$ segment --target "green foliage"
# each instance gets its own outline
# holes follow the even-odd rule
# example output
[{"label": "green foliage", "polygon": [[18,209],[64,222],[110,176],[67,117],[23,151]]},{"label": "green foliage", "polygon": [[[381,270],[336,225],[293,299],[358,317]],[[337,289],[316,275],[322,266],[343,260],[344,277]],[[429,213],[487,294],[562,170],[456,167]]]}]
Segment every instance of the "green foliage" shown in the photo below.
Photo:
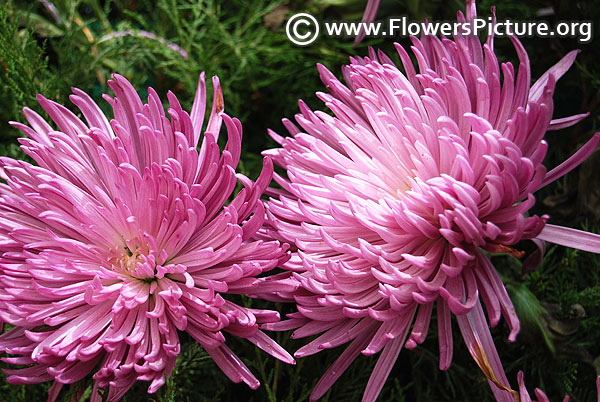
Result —
[{"label": "green foliage", "polygon": [[[7,121],[16,119],[23,107],[33,105],[35,101],[35,95],[40,92],[49,93],[54,92],[56,82],[48,71],[48,58],[43,47],[40,47],[33,37],[30,29],[20,30],[17,23],[9,15],[6,9],[0,7],[0,62],[2,66],[0,81],[0,97],[2,105],[0,109],[0,115],[2,131],[7,132]],[[4,153],[14,155],[16,151],[13,150],[15,137],[13,137],[10,144],[2,144]]]}]

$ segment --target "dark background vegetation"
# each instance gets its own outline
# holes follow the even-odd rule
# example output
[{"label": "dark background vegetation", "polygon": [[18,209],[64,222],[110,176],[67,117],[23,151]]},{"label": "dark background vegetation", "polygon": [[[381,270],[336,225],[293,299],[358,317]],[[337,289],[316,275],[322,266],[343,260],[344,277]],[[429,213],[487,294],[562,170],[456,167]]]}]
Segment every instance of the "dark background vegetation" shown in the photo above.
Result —
[{"label": "dark background vegetation", "polygon": [[[323,108],[314,91],[323,90],[315,65],[319,61],[337,74],[350,55],[366,55],[369,44],[393,55],[392,40],[372,39],[352,48],[352,39],[320,38],[309,47],[296,47],[285,38],[284,21],[295,12],[310,12],[320,20],[359,20],[365,5],[361,0],[268,1],[258,0],[201,1],[183,0],[55,0],[59,18],[52,17],[41,1],[9,0],[0,8],[0,154],[20,158],[25,157],[16,144],[20,133],[6,123],[11,120],[24,121],[21,109],[26,106],[40,111],[34,97],[38,92],[69,107],[70,87],[77,87],[91,94],[108,113],[108,106],[100,97],[108,90],[106,81],[114,71],[125,75],[144,97],[148,86],[154,87],[163,97],[170,88],[186,108],[190,108],[200,71],[221,77],[227,114],[240,118],[244,126],[244,148],[240,171],[254,178],[260,169],[260,151],[275,145],[267,136],[267,127],[284,134],[280,119],[295,115],[299,97],[315,108]],[[591,401],[596,399],[595,378],[600,372],[600,286],[597,256],[550,245],[544,263],[534,272],[522,278],[520,261],[511,257],[493,257],[521,317],[522,330],[516,343],[507,343],[508,330],[503,322],[492,332],[513,388],[519,370],[524,370],[528,388],[541,387],[555,401],[568,392],[574,401]],[[242,385],[232,384],[198,345],[182,333],[182,353],[168,383],[155,395],[146,394],[147,383],[139,383],[125,396],[124,401],[298,401],[307,400],[313,385],[341,350],[337,349],[299,360],[296,366],[287,366],[256,350],[249,342],[229,337],[229,344],[247,363],[263,385],[254,393]],[[582,49],[575,66],[560,80],[555,95],[555,118],[588,111],[591,116],[576,126],[546,135],[551,147],[545,164],[551,168],[570,155],[597,130],[600,116],[600,41],[582,44],[571,38],[522,38],[532,63],[532,76],[534,80],[572,48]],[[412,401],[492,401],[487,382],[467,352],[456,325],[454,362],[448,371],[438,371],[436,323],[434,319],[427,342],[414,351],[403,350],[379,400]],[[535,213],[549,213],[553,223],[600,232],[600,189],[598,182],[600,155],[597,151],[580,169],[538,193]],[[600,3],[562,0],[496,1],[484,0],[478,3],[478,13],[486,16],[494,3],[499,19],[546,20],[552,23],[563,20],[591,20],[599,28]],[[413,20],[452,20],[464,4],[458,1],[383,0],[378,18],[407,15]],[[360,357],[322,400],[359,401],[376,358]],[[13,387],[0,378],[0,401],[45,401],[48,384]],[[107,34],[128,29],[134,32],[148,31],[183,48],[189,54],[187,60],[158,40],[132,36],[101,40]],[[516,61],[516,55],[508,39],[496,39],[496,53],[501,61]],[[303,345],[285,333],[272,335],[291,352]],[[539,11],[551,7],[554,13],[540,18]],[[279,312],[291,312],[291,306],[278,305]],[[531,246],[525,242],[516,247],[531,252]],[[407,47],[408,38],[394,38]],[[89,397],[89,383],[82,385]],[[261,302],[244,300],[255,307]],[[64,392],[60,399],[69,400],[70,396]]]}]

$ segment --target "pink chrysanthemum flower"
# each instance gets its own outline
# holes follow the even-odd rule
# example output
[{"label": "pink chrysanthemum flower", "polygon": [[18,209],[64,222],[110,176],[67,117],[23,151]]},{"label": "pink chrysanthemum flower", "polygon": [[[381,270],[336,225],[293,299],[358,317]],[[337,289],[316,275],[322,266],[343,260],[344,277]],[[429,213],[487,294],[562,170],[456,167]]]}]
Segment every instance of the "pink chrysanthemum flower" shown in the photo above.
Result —
[{"label": "pink chrysanthemum flower", "polygon": [[[152,381],[147,392],[156,392],[171,372],[180,349],[178,331],[184,331],[201,344],[227,376],[235,382],[245,381],[252,389],[260,384],[239,358],[226,346],[224,332],[243,337],[285,362],[293,363],[292,357],[257,328],[259,323],[278,321],[278,312],[245,308],[221,297],[223,293],[255,295],[275,289],[285,290],[286,283],[255,277],[288,259],[288,252],[276,241],[252,240],[266,217],[259,198],[272,178],[272,164],[266,157],[261,175],[255,183],[235,171],[241,152],[242,126],[223,112],[223,100],[218,79],[213,77],[214,101],[205,133],[201,136],[206,104],[206,87],[202,73],[191,114],[183,110],[173,93],[168,93],[169,107],[167,115],[154,89],[149,89],[148,104],[143,104],[132,85],[118,74],[109,83],[116,97],[104,96],[114,110],[114,119],[109,121],[90,97],[76,88],[71,98],[85,119],[85,123],[64,107],[38,95],[39,102],[57,126],[56,130],[32,110],[24,109],[29,126],[14,122],[29,138],[20,140],[24,151],[40,166],[2,157],[0,174],[7,183],[0,185],[0,320],[16,327],[0,336],[0,350],[12,355],[1,360],[26,367],[6,370],[10,384],[24,384],[55,380],[49,398],[56,398],[62,385],[75,383],[93,371],[94,389],[91,400],[100,400],[97,389],[109,386],[108,401],[118,401],[136,380]],[[229,137],[223,153],[216,144],[223,121]],[[227,204],[239,179],[244,188]],[[195,147],[202,136],[200,151]]]},{"label": "pink chrysanthemum flower", "polygon": [[[600,253],[600,236],[547,224],[547,216],[527,216],[527,212],[534,204],[534,192],[576,167],[594,150],[600,138],[598,133],[570,159],[548,172],[542,164],[548,145],[543,139],[546,130],[569,126],[584,118],[585,114],[551,121],[555,83],[572,65],[577,52],[569,53],[530,87],[530,66],[526,52],[517,38],[511,38],[519,59],[518,74],[511,63],[499,64],[493,50],[493,36],[482,45],[478,38],[457,36],[452,40],[433,37],[411,38],[419,72],[415,71],[408,52],[396,45],[405,71],[404,75],[385,54],[372,51],[369,58],[354,58],[343,70],[346,87],[321,65],[318,70],[330,94],[318,94],[335,116],[311,110],[300,101],[300,114],[295,117],[302,130],[289,121],[283,120],[292,137],[272,136],[282,147],[264,152],[287,171],[287,178],[274,175],[282,190],[273,190],[278,197],[267,202],[268,214],[276,235],[298,248],[285,266],[302,287],[292,295],[298,309],[288,321],[264,326],[272,330],[296,329],[293,338],[322,334],[295,353],[298,358],[351,342],[314,388],[312,400],[321,397],[359,354],[371,355],[381,352],[364,394],[364,400],[375,401],[403,346],[412,349],[425,340],[434,306],[437,310],[441,370],[450,367],[453,349],[451,314],[455,315],[462,335],[474,359],[486,375],[498,400],[513,401],[517,392],[511,389],[492,340],[483,308],[484,304],[492,327],[504,316],[510,329],[509,340],[514,341],[519,330],[519,321],[507,292],[485,252],[523,254],[509,247],[524,239],[532,239],[540,248],[547,241]],[[466,19],[471,21],[476,15],[474,2],[468,1]],[[458,13],[458,20],[465,23],[465,15]]]}]

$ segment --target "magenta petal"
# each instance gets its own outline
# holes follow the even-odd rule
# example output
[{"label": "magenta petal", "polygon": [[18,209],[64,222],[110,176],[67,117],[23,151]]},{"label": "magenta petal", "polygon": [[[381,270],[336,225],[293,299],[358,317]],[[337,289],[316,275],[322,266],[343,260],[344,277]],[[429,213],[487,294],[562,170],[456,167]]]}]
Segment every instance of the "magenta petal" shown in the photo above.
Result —
[{"label": "magenta petal", "polygon": [[216,349],[206,349],[207,352],[214,360],[221,369],[227,375],[229,379],[236,383],[243,381],[252,389],[256,389],[261,384],[252,374],[245,365],[228,347],[223,344],[222,346]]},{"label": "magenta petal", "polygon": [[571,126],[581,121],[587,117],[590,113],[584,113],[566,117],[557,119],[553,119],[548,126],[548,130],[560,130]]},{"label": "magenta petal", "polygon": [[261,331],[257,331],[255,335],[251,337],[246,338],[260,348],[278,359],[286,363],[291,364],[295,364],[295,361],[290,354]]},{"label": "magenta petal", "polygon": [[313,390],[310,396],[310,401],[315,401],[323,396],[327,391],[339,377],[359,355],[362,349],[368,344],[369,338],[369,333],[364,333],[355,338],[354,340],[344,351],[328,369],[319,381]]},{"label": "magenta petal", "polygon": [[490,382],[493,392],[498,402],[510,402],[514,401],[514,393],[511,389],[505,374],[494,344],[480,304],[478,302],[471,312],[456,317],[462,334],[471,354]]},{"label": "magenta petal", "polygon": [[543,181],[539,187],[543,187],[550,183],[551,183],[563,176],[581,164],[584,160],[588,158],[596,148],[600,140],[600,133],[596,133],[588,142],[564,162],[547,173]]},{"label": "magenta petal", "polygon": [[537,249],[532,252],[522,263],[522,276],[523,278],[530,272],[538,268],[542,261],[546,250],[546,245],[544,241],[539,239],[532,239],[532,242],[536,245]]},{"label": "magenta petal", "polygon": [[573,50],[566,55],[546,72],[535,82],[531,88],[529,93],[529,97],[530,101],[536,101],[541,97],[543,89],[546,85],[549,79],[550,74],[554,77],[554,80],[557,80],[568,71],[571,66],[574,62],[579,50]]},{"label": "magenta petal", "polygon": [[[372,22],[375,18],[380,4],[380,0],[368,0],[362,19],[361,23],[368,23]],[[363,28],[357,36],[354,43],[355,46],[359,44],[363,40],[366,34]]]},{"label": "magenta petal", "polygon": [[404,335],[398,338],[391,340],[384,348],[372,372],[363,396],[362,401],[369,402],[376,400],[384,385],[397,359],[406,338],[406,333],[409,331],[405,331]]},{"label": "magenta petal", "polygon": [[538,233],[537,239],[585,251],[596,253],[600,253],[600,235],[579,230],[548,224],[547,223],[539,234]]}]

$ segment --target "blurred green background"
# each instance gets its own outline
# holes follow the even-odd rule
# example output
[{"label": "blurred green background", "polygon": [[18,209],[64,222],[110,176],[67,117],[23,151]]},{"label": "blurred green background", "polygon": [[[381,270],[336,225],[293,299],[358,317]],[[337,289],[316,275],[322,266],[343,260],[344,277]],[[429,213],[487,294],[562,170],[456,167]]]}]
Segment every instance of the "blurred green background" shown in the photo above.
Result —
[{"label": "blurred green background", "polygon": [[[260,151],[275,145],[267,136],[268,127],[284,135],[281,117],[294,117],[299,97],[315,108],[323,109],[314,92],[323,90],[315,65],[319,61],[340,77],[340,68],[351,55],[367,55],[367,45],[383,49],[397,61],[392,40],[370,39],[353,48],[353,38],[320,38],[308,47],[296,47],[285,38],[285,21],[296,12],[310,12],[320,21],[333,20],[359,21],[366,2],[357,0],[273,1],[253,0],[244,1],[140,0],[114,1],[92,0],[20,1],[8,0],[0,10],[0,154],[23,159],[16,140],[21,134],[7,123],[11,120],[24,121],[21,109],[26,106],[41,111],[34,98],[38,92],[74,110],[68,99],[71,87],[77,87],[91,94],[108,114],[109,108],[100,95],[108,90],[106,81],[114,71],[128,78],[144,99],[150,85],[166,100],[166,91],[173,90],[184,107],[190,109],[200,71],[219,76],[223,88],[226,112],[241,119],[245,130],[240,171],[255,179],[261,167]],[[493,258],[506,283],[523,325],[517,343],[507,343],[508,330],[503,322],[492,331],[511,384],[516,387],[517,371],[523,369],[528,388],[540,387],[555,401],[568,392],[574,401],[595,401],[595,379],[600,370],[600,278],[598,257],[552,245],[539,269],[522,278],[520,260],[499,256]],[[228,343],[246,362],[263,384],[257,392],[229,382],[204,351],[185,334],[181,334],[182,352],[171,379],[155,396],[146,394],[146,383],[138,383],[125,397],[123,401],[303,401],[341,348],[298,360],[297,366],[286,366],[258,351],[249,342],[229,337]],[[582,123],[561,131],[547,133],[550,150],[545,164],[551,168],[574,152],[598,127],[600,111],[600,40],[582,44],[574,38],[521,38],[531,58],[533,80],[573,48],[582,49],[575,66],[560,80],[555,93],[555,118],[588,111],[591,115]],[[436,322],[432,319],[432,327],[425,343],[414,351],[403,350],[379,399],[383,401],[493,401],[487,382],[465,348],[456,325],[454,362],[448,371],[438,371]],[[598,180],[600,153],[596,152],[580,169],[539,192],[534,213],[549,213],[553,223],[600,232],[600,188]],[[562,21],[567,20],[592,20],[598,28],[600,9],[598,2],[489,0],[478,2],[478,14],[487,16],[495,3],[499,19]],[[406,15],[412,20],[452,20],[465,4],[459,1],[383,0],[377,19]],[[376,358],[359,357],[322,400],[359,401]],[[48,384],[32,386],[10,386],[0,379],[0,401],[45,401]],[[499,61],[516,61],[516,55],[508,39],[497,39],[495,43]],[[305,342],[290,340],[288,333],[272,335],[291,352]],[[290,305],[276,305],[282,313],[293,311]],[[532,252],[531,244],[523,243],[516,248]],[[394,38],[406,47],[410,46],[408,38]],[[248,305],[263,306],[261,302],[243,299]],[[70,400],[71,395],[64,391],[59,400]],[[89,383],[81,385],[89,398]],[[114,36],[117,31],[128,35]]]}]

